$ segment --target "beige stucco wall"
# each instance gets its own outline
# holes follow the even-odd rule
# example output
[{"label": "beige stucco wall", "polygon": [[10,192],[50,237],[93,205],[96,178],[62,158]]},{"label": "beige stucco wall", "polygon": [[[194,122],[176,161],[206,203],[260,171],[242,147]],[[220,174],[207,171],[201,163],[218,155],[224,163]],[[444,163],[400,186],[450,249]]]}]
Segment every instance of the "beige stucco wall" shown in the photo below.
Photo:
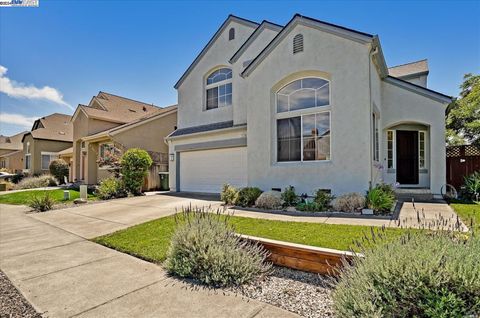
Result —
[{"label": "beige stucco wall", "polygon": [[118,123],[114,123],[97,119],[89,118],[81,111],[79,111],[73,122],[73,155],[74,153],[73,162],[73,180],[79,180],[81,177],[80,173],[81,173],[80,167],[81,163],[80,156],[81,158],[81,145],[80,138],[88,136],[121,125]]},{"label": "beige stucco wall", "polygon": [[[19,151],[11,155],[5,155],[7,156],[0,155],[0,161],[4,161],[5,163],[5,168],[10,170],[12,172],[22,171],[23,169],[23,151]],[[7,154],[12,153],[11,149]]]},{"label": "beige stucco wall", "polygon": [[[427,136],[427,154],[429,158],[427,164],[430,179],[429,183],[432,193],[437,194],[441,194],[441,188],[446,182],[446,156],[445,133],[445,105],[439,102],[407,90],[386,82],[382,82],[382,92],[383,112],[385,119],[382,123],[383,131],[382,135],[386,136],[386,130],[393,126],[401,124],[419,124],[427,126],[429,128]],[[423,176],[423,184],[426,184],[425,176]],[[383,157],[387,157],[384,149]]]},{"label": "beige stucco wall", "polygon": [[[231,21],[224,31],[183,82],[178,89],[178,111],[179,113],[178,128],[188,127],[218,122],[233,120],[233,109],[235,105],[223,107],[206,111],[205,108],[205,80],[207,75],[217,68],[226,67],[231,67],[228,61],[255,29],[250,27]],[[235,27],[235,40],[228,41],[228,32],[231,27]],[[241,79],[238,73],[234,73],[232,78],[233,86],[236,86],[235,82]],[[234,90],[233,95],[237,94]]]},{"label": "beige stucco wall", "polygon": [[[266,58],[246,80],[249,84],[246,93],[248,132],[248,184],[267,190],[273,188],[283,188],[289,185],[295,186],[298,192],[312,193],[315,189],[322,188],[330,189],[336,194],[353,191],[365,191],[368,187],[370,176],[369,166],[370,162],[370,108],[368,68],[369,46],[323,32],[298,25]],[[331,160],[315,162],[276,162],[276,127],[275,92],[285,84],[295,79],[307,76],[318,76],[330,79],[331,109]],[[292,55],[293,36],[301,32],[304,37],[304,52]]]},{"label": "beige stucco wall", "polygon": [[56,153],[66,149],[72,147],[72,143],[70,142],[58,141],[38,139],[34,139],[31,135],[25,135],[23,144],[24,146],[23,151],[25,155],[26,153],[27,143],[30,142],[31,165],[30,174],[34,174],[47,173],[49,170],[41,170],[41,152],[51,152]]}]

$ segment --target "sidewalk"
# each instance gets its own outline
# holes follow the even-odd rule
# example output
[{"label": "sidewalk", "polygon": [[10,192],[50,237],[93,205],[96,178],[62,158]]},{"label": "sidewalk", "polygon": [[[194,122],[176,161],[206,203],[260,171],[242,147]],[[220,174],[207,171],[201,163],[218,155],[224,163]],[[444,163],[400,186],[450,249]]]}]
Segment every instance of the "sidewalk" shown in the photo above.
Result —
[{"label": "sidewalk", "polygon": [[188,285],[178,280],[168,277],[163,269],[159,266],[90,242],[83,237],[65,229],[60,225],[52,225],[25,214],[26,208],[21,206],[0,205],[0,267],[33,306],[50,317],[285,317],[299,317],[291,313],[258,301],[204,289],[194,290]]}]

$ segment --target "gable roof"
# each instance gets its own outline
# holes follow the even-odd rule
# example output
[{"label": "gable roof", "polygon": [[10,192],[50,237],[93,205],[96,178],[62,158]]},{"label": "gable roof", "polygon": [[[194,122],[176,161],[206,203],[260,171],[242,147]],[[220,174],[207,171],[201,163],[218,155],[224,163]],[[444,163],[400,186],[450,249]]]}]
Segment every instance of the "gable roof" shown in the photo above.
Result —
[{"label": "gable roof", "polygon": [[0,136],[0,149],[5,150],[18,150],[23,149],[22,139],[25,134],[29,132],[25,131],[24,131],[23,132],[10,136]]},{"label": "gable roof", "polygon": [[102,131],[92,135],[86,136],[81,139],[85,140],[90,140],[102,137],[105,137],[131,129],[140,125],[142,125],[156,119],[176,112],[178,108],[177,109],[177,105],[170,105],[172,106],[165,107],[154,113],[151,113],[135,120],[124,124]]},{"label": "gable roof", "polygon": [[268,29],[279,32],[283,29],[283,26],[278,24],[273,23],[266,20],[263,20],[261,23],[255,30],[230,59],[229,62],[232,63],[236,62],[240,57],[248,48],[262,32],[263,30]]},{"label": "gable roof", "polygon": [[406,78],[414,76],[426,75],[429,73],[428,64],[428,60],[426,59],[408,63],[388,68],[389,75],[394,77],[401,78]]},{"label": "gable roof", "polygon": [[73,119],[75,118],[79,111],[83,111],[87,117],[122,124],[126,123],[148,116],[155,114],[163,110],[160,107],[124,97],[100,91],[97,95],[92,98],[88,106],[80,104],[74,114]]},{"label": "gable roof", "polygon": [[287,24],[257,56],[252,61],[244,70],[241,74],[242,78],[248,76],[265,58],[286,36],[289,32],[293,30],[296,25],[300,24],[316,28],[321,30],[327,32],[362,43],[368,43],[372,41],[374,37],[373,35],[326,22],[297,14],[295,14],[291,20]]},{"label": "gable roof", "polygon": [[35,139],[42,139],[60,141],[68,142],[72,142],[73,138],[73,126],[71,122],[71,116],[65,114],[55,113],[36,120],[33,125],[32,130],[23,136],[22,143],[25,137],[25,136],[30,134]]},{"label": "gable roof", "polygon": [[432,99],[445,104],[451,103],[453,99],[452,97],[438,92],[419,85],[414,84],[400,78],[394,77],[390,75],[383,79],[386,82],[408,90]]},{"label": "gable roof", "polygon": [[213,36],[207,43],[206,45],[200,52],[191,64],[173,87],[177,89],[198,63],[201,59],[206,53],[217,39],[218,39],[220,35],[225,29],[229,23],[233,21],[253,28],[257,28],[259,24],[253,21],[235,16],[230,14]]}]

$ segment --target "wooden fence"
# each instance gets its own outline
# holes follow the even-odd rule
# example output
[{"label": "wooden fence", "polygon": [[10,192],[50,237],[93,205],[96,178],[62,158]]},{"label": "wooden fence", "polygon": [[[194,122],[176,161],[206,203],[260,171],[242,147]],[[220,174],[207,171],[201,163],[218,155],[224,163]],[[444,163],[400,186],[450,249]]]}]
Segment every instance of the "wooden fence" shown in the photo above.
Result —
[{"label": "wooden fence", "polygon": [[472,145],[464,145],[460,146],[448,146],[446,153],[446,167],[447,183],[452,185],[459,191],[464,182],[464,177],[469,175],[476,171],[480,171],[480,149]]},{"label": "wooden fence", "polygon": [[268,239],[244,235],[240,235],[241,238],[247,240],[258,243],[264,247],[270,254],[269,259],[273,264],[299,270],[328,275],[336,275],[338,270],[343,264],[343,259],[349,261],[355,256],[352,252],[323,248]]}]

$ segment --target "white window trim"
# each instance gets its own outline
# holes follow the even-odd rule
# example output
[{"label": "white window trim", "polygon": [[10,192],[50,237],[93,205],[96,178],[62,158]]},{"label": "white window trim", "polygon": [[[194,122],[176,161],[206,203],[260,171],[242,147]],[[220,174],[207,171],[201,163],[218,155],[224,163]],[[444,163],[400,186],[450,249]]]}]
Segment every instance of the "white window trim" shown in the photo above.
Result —
[{"label": "white window trim", "polygon": [[[387,173],[389,168],[390,169],[397,170],[396,169],[396,130],[388,129],[386,132],[386,163]],[[392,167],[390,168],[388,166],[388,132],[391,131],[392,133]]]},{"label": "white window trim", "polygon": [[[229,107],[233,106],[233,89],[234,91],[233,84],[233,69],[229,67],[222,66],[222,67],[217,68],[212,71],[208,73],[204,80],[204,111],[211,111],[219,109],[225,107]],[[207,106],[207,90],[210,89],[218,87],[222,85],[230,84],[231,82],[232,86],[232,103],[229,105],[219,105],[215,108],[208,109]],[[208,77],[215,72],[219,70],[224,68],[230,70],[232,74],[232,77],[221,81],[210,84],[207,84]],[[217,96],[217,100],[218,98],[220,96]]]},{"label": "white window trim", "polygon": [[[379,123],[379,115],[375,112],[373,112],[372,115],[373,124],[372,131],[372,137],[373,143],[372,152],[372,157],[374,162],[379,163],[380,161],[380,144]],[[388,144],[388,139],[387,141],[387,146]],[[387,156],[388,154],[388,149],[387,151]]]},{"label": "white window trim", "polygon": [[[424,169],[428,169],[428,166],[429,168],[427,157],[428,159],[427,152],[427,131],[423,130],[419,130],[418,133],[419,134],[418,139],[418,168],[419,170]],[[424,154],[424,164],[423,168],[420,164],[420,134],[423,134],[424,138],[424,150],[423,148]]]},{"label": "white window trim", "polygon": [[[329,163],[332,162],[333,145],[332,138],[332,110],[331,87],[329,87],[329,104],[326,105],[283,112],[278,112],[278,105],[277,95],[286,95],[277,93],[286,86],[296,81],[308,78],[319,78],[328,82],[317,89],[311,89],[316,91],[328,84],[332,82],[328,79],[317,76],[308,76],[306,77],[298,78],[289,82],[284,85],[276,92],[272,95],[275,101],[274,106],[274,130],[273,137],[274,143],[274,157],[273,164],[278,165],[288,165]],[[313,160],[303,161],[303,132],[302,130],[301,145],[301,161],[278,161],[277,120],[295,117],[301,117],[301,126],[303,130],[303,116],[315,114],[329,111],[329,116],[330,132],[329,136],[330,140],[330,159],[326,160]],[[317,99],[317,94],[315,94],[315,99]],[[306,88],[301,88],[298,90],[302,90]]]}]

